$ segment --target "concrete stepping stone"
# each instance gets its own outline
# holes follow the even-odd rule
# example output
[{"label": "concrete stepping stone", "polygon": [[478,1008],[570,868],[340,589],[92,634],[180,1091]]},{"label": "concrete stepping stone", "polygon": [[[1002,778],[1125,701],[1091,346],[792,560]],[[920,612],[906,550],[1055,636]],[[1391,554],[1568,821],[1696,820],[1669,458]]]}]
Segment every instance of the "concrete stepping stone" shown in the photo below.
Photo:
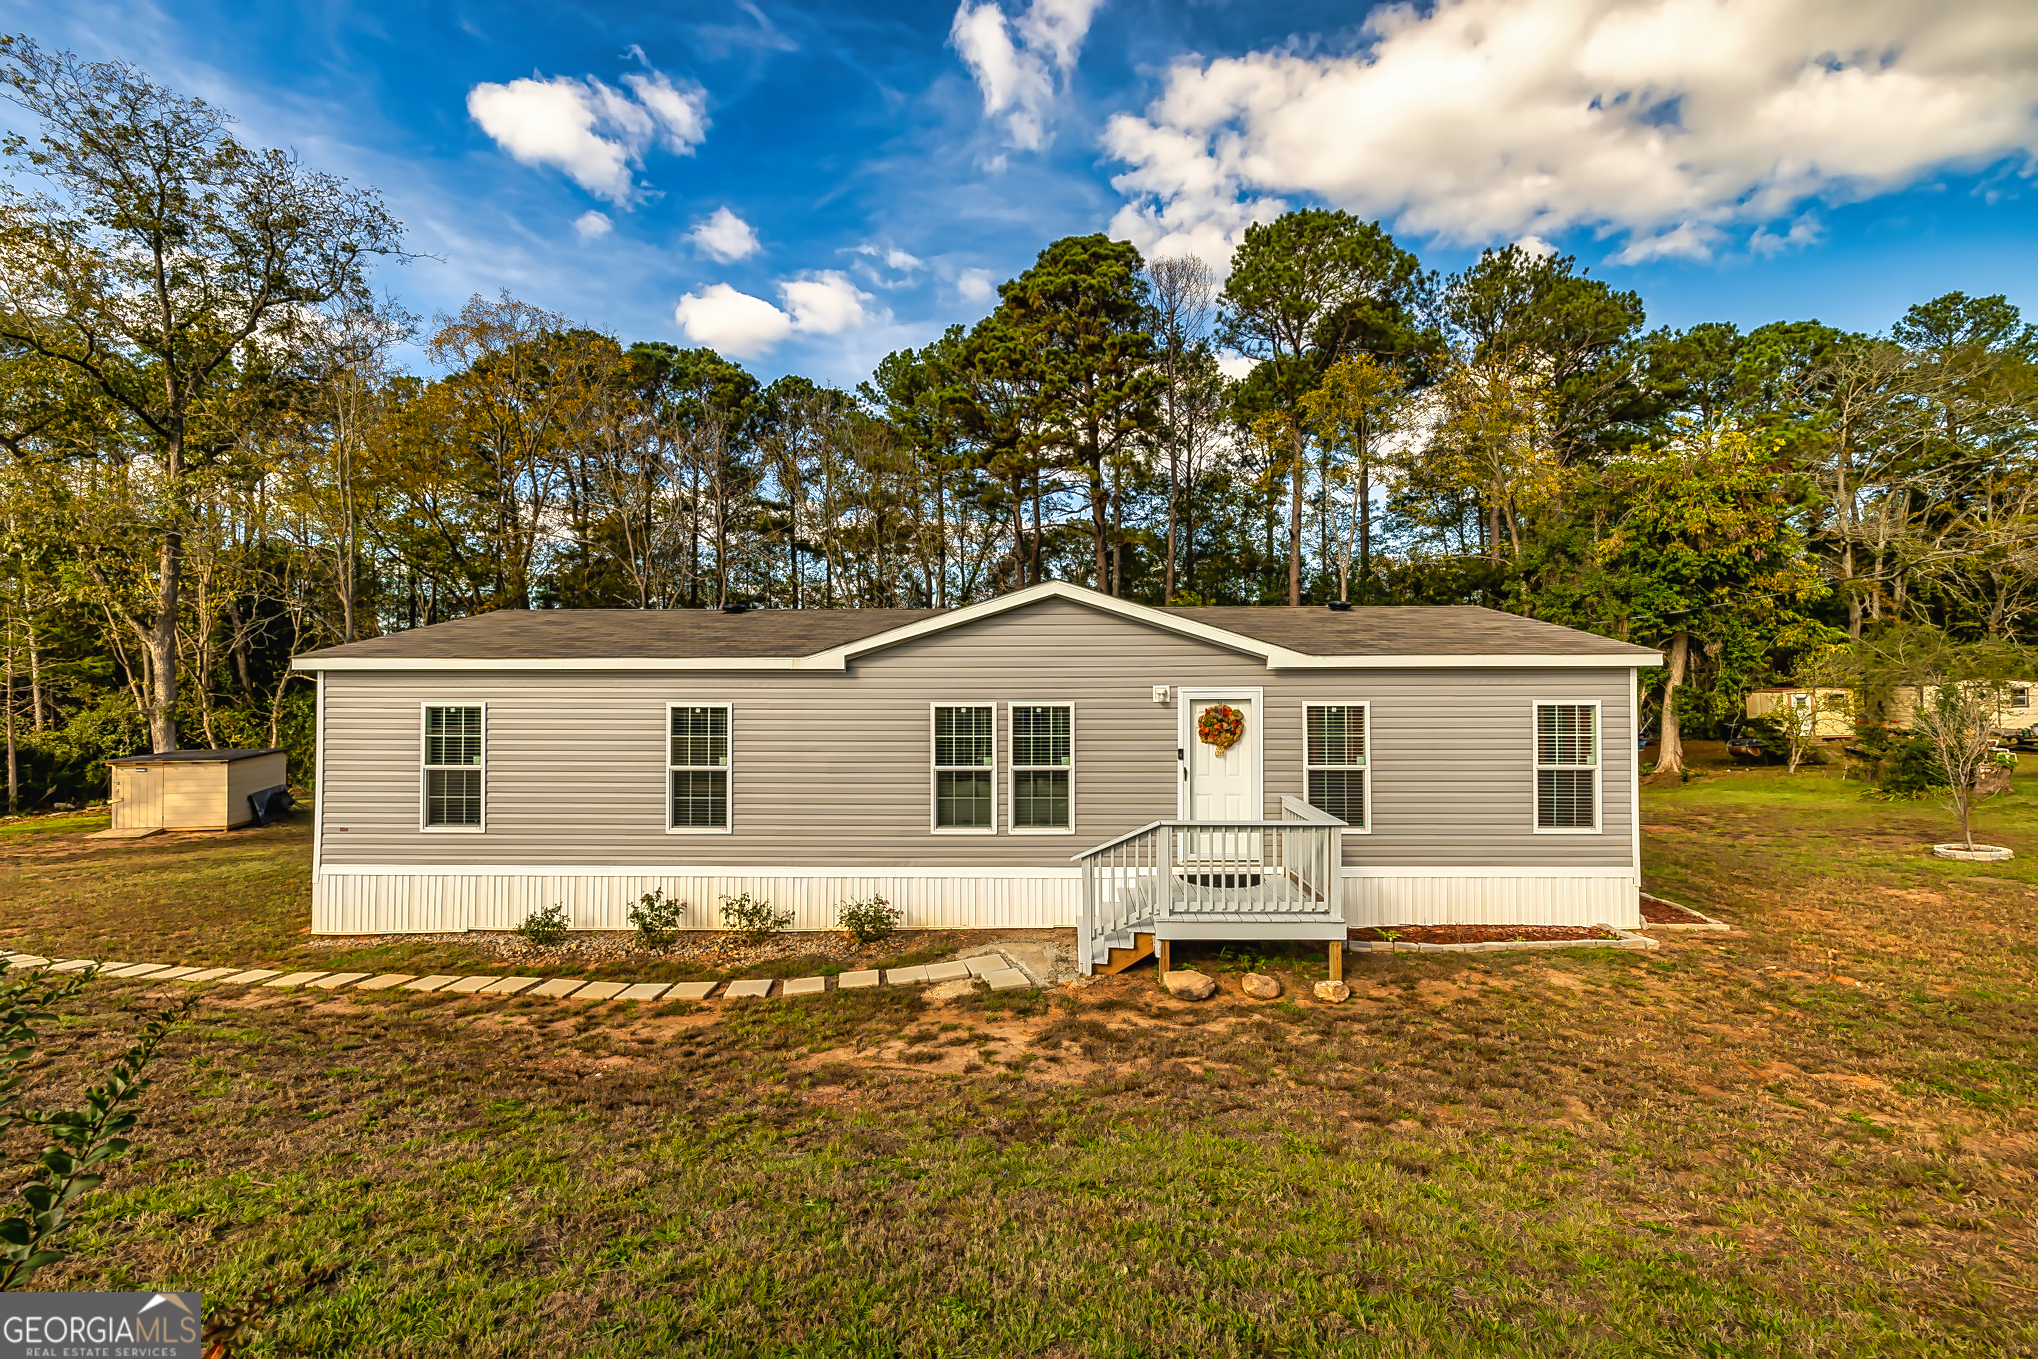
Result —
[{"label": "concrete stepping stone", "polygon": [[528,991],[530,995],[557,998],[567,996],[585,984],[585,979],[555,979],[544,982]]},{"label": "concrete stepping stone", "polygon": [[493,980],[478,988],[479,994],[492,995],[514,996],[526,991],[540,983],[541,978],[511,976]]},{"label": "concrete stepping stone", "polygon": [[33,955],[23,954],[16,954],[7,956],[7,961],[14,967],[33,967],[47,965],[52,960]]},{"label": "concrete stepping stone", "polygon": [[140,977],[168,969],[173,965],[152,963],[136,963],[121,966],[104,974],[113,977]]},{"label": "concrete stepping stone", "polygon": [[1027,974],[1015,967],[988,974],[984,979],[992,991],[1000,991],[1031,988],[1034,984]]},{"label": "concrete stepping stone", "polygon": [[992,954],[962,960],[962,964],[967,967],[970,975],[980,978],[986,977],[994,971],[1008,970],[1011,965],[1002,955]]},{"label": "concrete stepping stone", "polygon": [[769,998],[773,984],[773,979],[745,979],[730,983],[725,994],[728,999],[743,998]]},{"label": "concrete stepping stone", "polygon": [[263,983],[266,987],[285,988],[298,988],[327,975],[324,971],[293,972]]},{"label": "concrete stepping stone", "polygon": [[928,979],[926,966],[913,967],[889,970],[885,974],[885,983],[892,985],[925,983]]},{"label": "concrete stepping stone", "polygon": [[413,974],[380,974],[358,984],[357,990],[366,991],[388,989],[417,979]]},{"label": "concrete stepping stone", "polygon": [[402,989],[421,992],[435,992],[461,979],[457,975],[443,974],[435,974],[415,979],[403,984]]},{"label": "concrete stepping stone", "polygon": [[480,991],[485,987],[504,979],[497,976],[472,976],[462,978],[444,989],[450,993],[472,993]]},{"label": "concrete stepping stone", "polygon": [[216,980],[232,975],[241,969],[234,967],[218,967],[195,972],[180,979],[192,983]]},{"label": "concrete stepping stone", "polygon": [[329,973],[307,984],[318,989],[334,990],[368,978],[370,974],[355,972]]},{"label": "concrete stepping stone", "polygon": [[943,982],[963,979],[972,976],[971,969],[964,962],[948,962],[927,965],[924,970],[926,980],[930,982]]},{"label": "concrete stepping stone", "polygon": [[827,985],[827,978],[820,976],[788,980],[784,983],[781,994],[786,997],[826,993]]},{"label": "concrete stepping stone", "polygon": [[200,968],[191,966],[175,967],[149,975],[150,980],[162,980],[185,979],[201,970]]},{"label": "concrete stepping stone", "polygon": [[222,979],[223,984],[241,984],[250,985],[280,975],[280,969],[252,969],[239,972]]},{"label": "concrete stepping stone", "polygon": [[52,968],[54,972],[65,973],[82,971],[95,965],[95,960],[87,959],[78,959],[59,964]]},{"label": "concrete stepping stone", "polygon": [[704,1001],[713,992],[719,983],[711,982],[686,982],[673,985],[666,994],[666,1000]]},{"label": "concrete stepping stone", "polygon": [[880,972],[875,969],[846,972],[837,977],[838,989],[859,989],[879,986],[882,980]]},{"label": "concrete stepping stone", "polygon": [[620,992],[617,998],[630,1001],[644,1001],[655,1000],[667,990],[669,984],[638,984],[629,986]]},{"label": "concrete stepping stone", "polygon": [[627,983],[599,982],[590,983],[573,993],[571,998],[589,1000],[607,1000],[615,997],[627,989]]}]

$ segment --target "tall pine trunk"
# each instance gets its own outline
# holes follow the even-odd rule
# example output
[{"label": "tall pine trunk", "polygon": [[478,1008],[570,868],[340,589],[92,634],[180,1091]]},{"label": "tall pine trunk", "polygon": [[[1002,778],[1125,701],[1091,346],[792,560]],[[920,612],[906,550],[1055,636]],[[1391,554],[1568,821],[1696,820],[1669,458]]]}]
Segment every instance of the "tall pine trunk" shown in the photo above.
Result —
[{"label": "tall pine trunk", "polygon": [[1288,601],[1292,607],[1301,604],[1301,560],[1303,485],[1306,473],[1305,443],[1297,430],[1292,436],[1293,453],[1292,460],[1289,535],[1290,539]]}]

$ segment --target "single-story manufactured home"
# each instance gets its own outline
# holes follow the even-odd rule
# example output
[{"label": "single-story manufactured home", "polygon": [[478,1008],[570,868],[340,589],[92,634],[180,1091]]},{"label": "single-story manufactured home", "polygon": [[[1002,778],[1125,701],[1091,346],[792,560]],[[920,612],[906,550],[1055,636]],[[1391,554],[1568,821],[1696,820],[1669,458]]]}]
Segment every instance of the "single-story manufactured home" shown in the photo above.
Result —
[{"label": "single-story manufactured home", "polygon": [[[1852,690],[1838,687],[1809,688],[1781,686],[1750,690],[1743,706],[1749,718],[1769,717],[1786,726],[1810,721],[1813,736],[1823,739],[1852,738],[1856,733],[1855,716],[1862,702]],[[2023,733],[2038,725],[2038,707],[2034,707],[2034,693],[2038,693],[2038,684],[2028,680],[2011,680],[1998,684],[1993,727],[2001,734]],[[1884,706],[1887,725],[1900,730],[1909,730],[1920,704],[1936,703],[1939,687],[1935,685],[1897,687]]]},{"label": "single-story manufactured home", "polygon": [[579,929],[626,929],[629,904],[655,888],[689,902],[689,925],[718,929],[718,901],[747,892],[794,914],[794,929],[833,929],[837,904],[879,894],[903,910],[907,927],[1078,928],[1097,953],[1133,938],[1342,939],[1353,926],[1423,923],[1639,925],[1637,675],[1659,652],[1478,607],[1148,607],[1054,581],[956,610],[500,611],[305,654],[295,664],[318,675],[313,930],[329,934],[505,929],[558,902]]}]

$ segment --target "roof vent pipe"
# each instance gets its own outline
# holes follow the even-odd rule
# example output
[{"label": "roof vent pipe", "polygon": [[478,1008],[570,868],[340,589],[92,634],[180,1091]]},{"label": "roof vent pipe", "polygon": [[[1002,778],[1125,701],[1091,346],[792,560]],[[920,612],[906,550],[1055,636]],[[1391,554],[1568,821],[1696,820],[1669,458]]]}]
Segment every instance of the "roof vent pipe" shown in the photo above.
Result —
[{"label": "roof vent pipe", "polygon": [[741,614],[750,611],[750,605],[743,603],[726,603],[721,606],[721,611],[725,614]]},{"label": "roof vent pipe", "polygon": [[1332,611],[1341,612],[1351,611],[1352,606],[1349,601],[1340,600],[1327,602],[1327,608]]}]

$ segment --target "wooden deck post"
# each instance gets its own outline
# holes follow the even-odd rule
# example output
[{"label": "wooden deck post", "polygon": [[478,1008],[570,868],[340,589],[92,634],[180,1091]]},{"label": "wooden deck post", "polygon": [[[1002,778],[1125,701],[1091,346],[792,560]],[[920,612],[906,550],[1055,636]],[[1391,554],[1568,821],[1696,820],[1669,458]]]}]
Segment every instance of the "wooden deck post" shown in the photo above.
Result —
[{"label": "wooden deck post", "polygon": [[1171,942],[1164,939],[1157,941],[1157,956],[1159,972],[1163,975],[1172,970],[1171,957]]},{"label": "wooden deck post", "polygon": [[1343,965],[1345,949],[1344,940],[1333,940],[1329,946],[1330,950],[1328,968],[1330,981],[1339,981],[1343,980]]}]

